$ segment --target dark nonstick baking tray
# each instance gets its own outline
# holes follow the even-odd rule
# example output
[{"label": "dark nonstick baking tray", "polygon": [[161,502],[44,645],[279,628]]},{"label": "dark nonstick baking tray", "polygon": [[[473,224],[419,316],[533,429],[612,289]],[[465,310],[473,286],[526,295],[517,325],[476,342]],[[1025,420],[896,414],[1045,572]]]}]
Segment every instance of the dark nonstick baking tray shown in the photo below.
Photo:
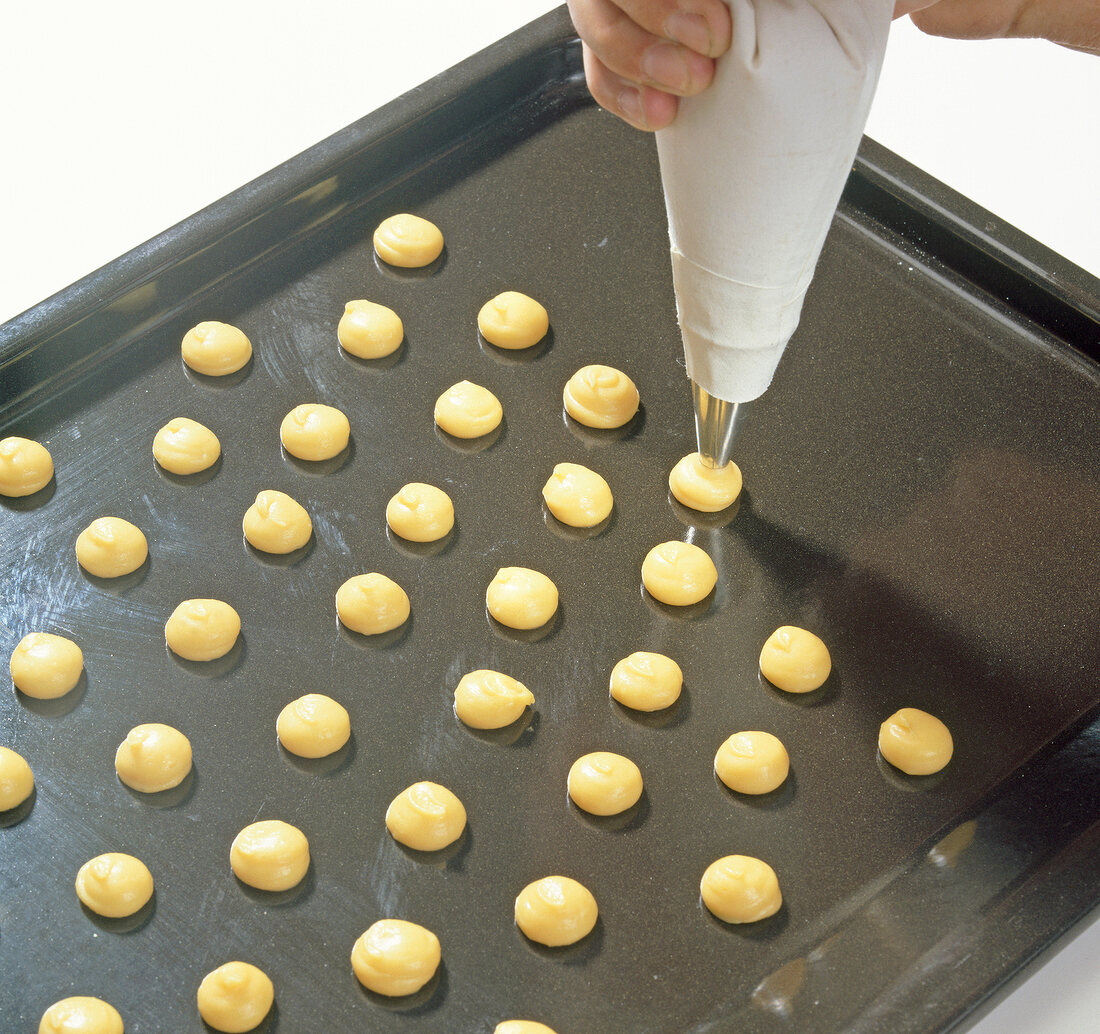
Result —
[{"label": "dark nonstick baking tray", "polygon": [[[560,1032],[942,1031],[967,1022],[1008,980],[1086,917],[1100,894],[1097,599],[1100,283],[865,141],[790,351],[738,444],[746,488],[736,514],[701,519],[668,501],[666,473],[693,445],[653,142],[598,110],[587,97],[569,21],[558,11],[349,128],[0,329],[0,431],[41,439],[56,459],[56,482],[34,498],[1,503],[2,650],[33,629],[68,634],[84,647],[87,674],[75,692],[52,705],[5,693],[1,736],[35,767],[37,798],[0,828],[0,1030],[29,1031],[53,1000],[94,993],[116,1004],[130,1033],[202,1030],[193,995],[205,972],[234,957],[260,964],[277,986],[268,1031],[487,1031],[508,1016],[536,1017]],[[355,937],[383,915],[420,921],[440,935],[444,960],[438,980],[413,1000],[388,1002],[362,991],[348,965]],[[249,891],[228,870],[229,844],[239,828],[260,817],[285,818],[309,835],[314,865],[300,889],[280,897]],[[596,932],[572,949],[540,950],[513,927],[512,899],[528,881],[555,872],[581,879],[601,904]],[[456,852],[416,858],[387,837],[381,818],[396,792],[425,777],[447,784],[466,802],[470,825]],[[774,918],[742,929],[714,921],[699,903],[698,880],[710,861],[729,853],[759,855],[779,872],[786,904]],[[193,739],[196,771],[180,791],[145,800],[116,782],[113,751],[134,723],[167,721]],[[81,863],[107,849],[138,854],[156,876],[155,907],[132,925],[98,921],[79,906],[71,885]],[[638,570],[648,548],[665,539],[692,539],[715,557],[720,585],[703,613],[675,614],[644,597]],[[630,755],[646,776],[644,801],[621,823],[588,819],[566,801],[565,775],[576,756],[599,747]],[[643,409],[624,434],[588,432],[562,417],[559,393],[570,374],[591,361],[620,366],[639,384]],[[876,758],[878,723],[903,704],[937,713],[955,733],[956,757],[939,777],[906,779]],[[241,612],[244,642],[225,664],[181,665],[164,649],[163,622],[182,598],[222,597]],[[727,734],[757,727],[779,734],[793,757],[789,783],[765,799],[736,798],[713,779],[712,754]],[[562,591],[558,620],[542,638],[510,635],[486,618],[483,591],[497,568],[518,563],[546,572]],[[481,666],[513,673],[536,694],[531,720],[503,735],[475,735],[457,723],[449,705],[459,676]],[[300,762],[277,746],[274,719],[285,702],[306,691],[327,691],[350,709],[354,743],[330,762]],[[791,698],[761,682],[756,657],[767,634],[785,622],[815,629],[831,647],[835,671],[820,692]],[[373,643],[338,626],[332,595],[347,576],[377,569],[400,582],[412,598],[412,619],[403,634]],[[605,475],[617,498],[611,523],[594,537],[570,533],[542,511],[539,489],[557,461],[582,461]],[[615,661],[638,648],[669,653],[685,671],[685,694],[672,713],[644,718],[610,703],[606,683]],[[313,514],[315,536],[305,555],[280,564],[247,548],[239,524],[246,506],[261,488],[287,490]],[[72,555],[77,532],[104,513],[134,520],[151,542],[148,567],[117,585],[85,578]],[[384,502],[407,480],[435,482],[454,497],[458,528],[442,550],[414,549],[386,535]],[[326,401],[350,415],[353,443],[341,461],[315,469],[280,452],[278,422],[301,401]],[[478,307],[504,288],[530,292],[549,307],[552,333],[533,353],[500,353],[477,339]],[[493,389],[507,413],[502,432],[484,448],[463,448],[433,430],[433,399],[462,377]],[[425,274],[395,272],[374,261],[370,233],[382,217],[406,209],[437,221],[447,238],[445,255]],[[178,354],[185,329],[211,317],[243,327],[256,349],[243,375],[216,382],[187,373]],[[334,330],[346,300],[382,301],[403,315],[407,339],[394,361],[360,362],[339,351]],[[211,475],[181,480],[156,469],[149,447],[157,427],[176,414],[198,419],[219,433],[225,454]]]}]

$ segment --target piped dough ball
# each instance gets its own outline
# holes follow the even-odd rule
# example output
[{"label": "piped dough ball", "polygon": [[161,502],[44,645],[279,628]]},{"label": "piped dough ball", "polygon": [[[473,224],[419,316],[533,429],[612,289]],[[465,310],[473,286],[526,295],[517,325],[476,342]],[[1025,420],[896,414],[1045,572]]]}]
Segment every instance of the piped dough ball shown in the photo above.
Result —
[{"label": "piped dough ball", "polygon": [[158,793],[178,786],[190,773],[192,766],[192,747],[187,737],[175,728],[160,723],[148,723],[133,727],[116,751],[115,768],[120,780],[131,789],[144,793]]},{"label": "piped dough ball", "polygon": [[204,321],[189,330],[183,339],[181,349],[184,362],[196,372],[210,376],[225,376],[236,372],[244,367],[252,356],[252,346],[246,335],[237,327],[217,321]]},{"label": "piped dough ball", "polygon": [[578,370],[567,383],[563,392],[563,400],[566,411],[573,419],[586,426],[598,429],[613,429],[624,425],[631,420],[638,410],[640,399],[638,390],[631,378],[621,371],[605,365],[589,365]]},{"label": "piped dough ball", "polygon": [[495,430],[502,420],[503,410],[499,401],[491,391],[464,379],[451,387],[437,398],[434,411],[435,422],[443,431],[457,438],[470,439],[481,437]]},{"label": "piped dough ball", "polygon": [[201,423],[184,417],[177,417],[172,419],[159,430],[154,438],[152,449],[154,457],[158,464],[171,473],[184,476],[198,473],[211,467],[220,457],[221,449],[219,440],[215,434]]},{"label": "piped dough ball", "polygon": [[113,578],[129,574],[141,567],[148,555],[148,546],[146,538],[139,528],[124,519],[116,517],[101,517],[93,521],[78,537],[76,543],[76,555],[79,563],[89,573],[100,578]]},{"label": "piped dough ball", "polygon": [[298,828],[280,820],[262,820],[251,824],[242,829],[232,843],[230,854],[231,869],[240,881],[259,890],[270,891],[284,891],[296,886],[304,877],[309,867],[310,856],[307,838]]},{"label": "piped dough ball", "polygon": [[910,775],[929,775],[940,771],[949,763],[953,755],[953,741],[949,730],[941,720],[923,710],[906,707],[898,710],[881,724],[878,743],[881,754],[891,765]]},{"label": "piped dough ball", "polygon": [[604,751],[600,751],[587,754],[577,759],[571,767],[568,777],[567,785],[569,796],[579,808],[594,815],[603,816],[617,815],[634,806],[640,798],[643,790],[643,779],[638,766],[631,760],[621,755]]},{"label": "piped dough ball", "polygon": [[717,569],[707,553],[694,544],[674,540],[659,544],[651,549],[643,562],[641,570],[643,584],[650,594],[659,601],[668,605],[685,606],[701,602],[714,588],[717,581]]},{"label": "piped dough ball", "polygon": [[190,599],[179,603],[165,624],[166,645],[177,655],[190,661],[209,661],[222,657],[232,649],[237,640],[241,627],[240,617],[235,609],[225,602],[214,599]]},{"label": "piped dough ball", "polygon": [[280,439],[287,452],[301,460],[318,461],[329,459],[338,455],[347,447],[350,436],[350,424],[345,414],[338,409],[322,404],[309,403],[297,406],[284,417],[280,429]]},{"label": "piped dough ball", "polygon": [[37,632],[23,636],[10,657],[10,670],[13,682],[19,691],[30,697],[38,699],[55,699],[71,691],[77,684],[83,670],[83,655],[79,646],[70,639],[58,635]]},{"label": "piped dough ball", "polygon": [[60,1000],[49,1007],[41,1018],[37,1034],[124,1034],[124,1025],[120,1014],[113,1006],[99,998],[88,996],[74,996]]},{"label": "piped dough ball", "polygon": [[395,997],[413,994],[429,982],[435,974],[441,960],[440,942],[433,932],[418,924],[398,919],[383,919],[374,923],[356,941],[351,952],[351,964],[357,979],[369,990],[384,996]]},{"label": "piped dough ball", "polygon": [[34,777],[30,766],[21,755],[7,747],[0,746],[0,813],[16,808],[29,798],[34,788]]},{"label": "piped dough ball", "polygon": [[38,442],[20,437],[13,436],[0,440],[0,495],[11,497],[23,497],[39,491],[47,485],[53,476],[54,467],[51,455],[47,449]]},{"label": "piped dough ball", "polygon": [[152,896],[154,888],[153,877],[145,864],[135,857],[122,853],[104,853],[85,863],[78,872],[75,883],[76,894],[82,903],[93,912],[108,918],[120,918],[132,915],[144,907]]},{"label": "piped dough ball", "polygon": [[727,923],[736,924],[755,922],[775,914],[782,906],[782,897],[776,873],[768,864],[754,857],[739,855],[731,855],[716,860],[705,870],[700,886],[703,902],[716,917]]},{"label": "piped dough ball", "polygon": [[461,836],[467,821],[466,810],[458,797],[444,786],[428,781],[422,781],[411,785],[394,798],[387,810],[385,818],[386,827],[395,840],[414,850],[429,852],[441,850],[453,843]]},{"label": "piped dough ball", "polygon": [[613,497],[610,487],[603,477],[585,466],[573,463],[560,463],[555,465],[553,473],[544,486],[541,494],[548,508],[555,518],[567,525],[580,528],[594,527],[610,515],[613,505]]},{"label": "piped dough ball", "polygon": [[670,658],[658,653],[637,651],[619,661],[613,669],[610,680],[611,697],[624,706],[638,711],[651,712],[669,707],[677,701],[682,690],[683,674],[678,664]]},{"label": "piped dough ball", "polygon": [[553,875],[528,884],[520,893],[515,901],[515,922],[524,935],[533,941],[551,947],[570,945],[580,940],[592,931],[598,918],[597,903],[590,891],[579,882],[569,877]]},{"label": "piped dough ball", "polygon": [[530,347],[542,340],[549,328],[549,319],[545,307],[533,298],[516,291],[505,291],[483,305],[478,316],[478,326],[483,337],[491,344],[504,349],[517,350]]},{"label": "piped dough ball", "polygon": [[311,693],[302,696],[286,705],[279,714],[276,725],[278,738],[285,749],[298,756],[314,759],[329,756],[342,748],[349,740],[351,731],[349,714],[341,704],[326,695]]},{"label": "piped dough ball", "polygon": [[496,1025],[493,1034],[557,1034],[554,1030],[548,1026],[537,1021],[525,1020],[506,1020]]},{"label": "piped dough ball", "polygon": [[525,685],[509,675],[489,669],[480,669],[463,675],[454,693],[456,715],[465,724],[476,729],[498,729],[506,727],[519,719],[526,707],[534,704],[534,696]]},{"label": "piped dough ball", "polygon": [[394,533],[406,540],[421,543],[436,541],[447,535],[454,526],[454,506],[448,494],[434,485],[414,482],[405,485],[389,500],[386,510],[387,524]]},{"label": "piped dough ball", "polygon": [[409,598],[400,585],[380,573],[368,573],[351,577],[341,585],[336,594],[336,607],[340,621],[351,630],[364,635],[374,635],[384,633],[400,626],[408,619],[411,610]]},{"label": "piped dough ball", "polygon": [[389,265],[405,268],[416,268],[429,265],[439,257],[444,247],[444,236],[437,226],[424,218],[409,214],[401,213],[387,218],[380,223],[373,235],[374,248],[378,256]]},{"label": "piped dough ball", "polygon": [[274,1001],[274,987],[269,977],[256,966],[240,961],[231,961],[217,968],[205,976],[197,991],[197,1007],[203,1021],[213,1029],[230,1034],[240,1034],[255,1029],[266,1017]]},{"label": "piped dough ball", "polygon": [[698,511],[710,513],[720,511],[731,505],[738,497],[742,488],[742,474],[736,463],[730,462],[721,468],[706,467],[699,452],[694,452],[680,459],[669,474],[669,486],[674,496],[682,505]]},{"label": "piped dough ball", "polygon": [[338,325],[337,335],[341,347],[351,354],[364,359],[380,359],[395,352],[404,338],[403,324],[397,313],[383,305],[365,300],[353,300],[348,302]]},{"label": "piped dough ball", "polygon": [[506,567],[500,569],[487,588],[486,602],[490,615],[503,625],[519,630],[531,630],[545,625],[554,615],[558,606],[558,590],[549,577],[532,569],[520,567]]},{"label": "piped dough ball", "polygon": [[795,626],[780,626],[765,642],[760,655],[760,669],[765,678],[780,690],[792,693],[805,693],[818,689],[827,679],[831,671],[831,657],[825,644],[816,634]]},{"label": "piped dough ball", "polygon": [[760,731],[742,731],[734,734],[724,741],[716,753],[714,764],[715,772],[725,785],[736,792],[752,795],[766,794],[778,788],[786,779],[789,772],[789,756],[782,742],[772,734]]},{"label": "piped dough ball", "polygon": [[275,490],[264,490],[258,494],[255,501],[245,513],[242,524],[246,540],[257,550],[273,554],[287,554],[303,547],[308,543],[312,534],[312,523],[307,511],[289,495]]}]

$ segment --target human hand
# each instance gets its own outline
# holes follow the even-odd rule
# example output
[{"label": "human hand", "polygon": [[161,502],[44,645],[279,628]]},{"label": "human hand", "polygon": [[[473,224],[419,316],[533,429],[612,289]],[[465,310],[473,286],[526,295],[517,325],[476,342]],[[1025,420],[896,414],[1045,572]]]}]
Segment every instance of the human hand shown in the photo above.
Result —
[{"label": "human hand", "polygon": [[908,15],[918,28],[931,35],[962,39],[1020,38],[1042,38],[1075,49],[1100,55],[1100,0],[899,0],[895,5],[894,18]]},{"label": "human hand", "polygon": [[668,125],[675,117],[680,97],[697,94],[710,85],[714,74],[714,60],[729,49],[731,37],[730,10],[722,0],[568,0],[570,15],[583,43],[584,68],[590,92],[601,106],[637,128],[652,131]]}]

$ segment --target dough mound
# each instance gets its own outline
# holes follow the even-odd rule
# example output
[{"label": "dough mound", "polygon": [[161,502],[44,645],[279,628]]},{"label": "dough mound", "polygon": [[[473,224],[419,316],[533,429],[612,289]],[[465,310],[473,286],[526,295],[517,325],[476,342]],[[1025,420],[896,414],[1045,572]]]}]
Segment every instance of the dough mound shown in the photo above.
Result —
[{"label": "dough mound", "polygon": [[62,636],[38,632],[26,635],[17,645],[10,658],[10,670],[13,682],[19,691],[30,697],[38,699],[56,699],[71,691],[78,684],[83,668],[83,653],[76,643]]},{"label": "dough mound", "polygon": [[236,372],[244,367],[252,357],[252,346],[246,335],[237,327],[217,321],[204,321],[189,330],[183,339],[181,346],[182,357],[187,366],[201,374],[209,376],[225,376]]},{"label": "dough mound", "polygon": [[378,994],[393,997],[413,994],[429,982],[435,974],[441,960],[440,942],[433,932],[418,924],[398,919],[382,919],[371,925],[354,944],[351,955],[351,964],[357,978],[366,988]]},{"label": "dough mound", "polygon": [[408,596],[398,583],[379,573],[369,573],[354,576],[343,583],[336,594],[336,606],[340,621],[351,630],[364,635],[377,635],[399,627],[409,618],[411,608]]},{"label": "dough mound", "polygon": [[619,661],[613,669],[610,680],[610,695],[619,703],[634,710],[650,712],[666,709],[677,701],[682,690],[683,678],[682,670],[676,662],[664,655],[651,652],[637,651]]},{"label": "dough mound", "polygon": [[38,442],[25,438],[12,436],[0,440],[0,495],[11,497],[23,497],[39,491],[49,483],[55,471],[51,455],[47,449]]},{"label": "dough mound", "polygon": [[144,793],[158,793],[178,786],[190,773],[192,766],[192,747],[187,737],[172,726],[156,723],[147,723],[132,728],[116,751],[115,768],[121,781],[132,789]]},{"label": "dough mound", "polygon": [[94,913],[111,918],[122,918],[140,911],[152,897],[154,887],[153,878],[147,867],[138,858],[122,853],[105,853],[85,863],[78,872],[75,883],[76,893],[81,902]]},{"label": "dough mound", "polygon": [[558,606],[558,591],[554,583],[546,575],[528,568],[518,567],[506,567],[499,570],[487,588],[486,597],[487,608],[492,617],[502,624],[517,630],[530,630],[542,627],[554,616]]},{"label": "dough mound", "polygon": [[707,553],[693,544],[674,540],[657,545],[650,550],[642,564],[642,580],[645,587],[656,600],[672,606],[687,606],[700,602],[713,590],[717,582],[717,571],[713,562]]},{"label": "dough mound", "polygon": [[313,403],[307,403],[296,407],[288,413],[281,423],[280,432],[281,443],[288,453],[299,459],[309,461],[322,461],[337,456],[347,447],[350,437],[350,424],[345,414],[334,407]]},{"label": "dough mound", "polygon": [[953,755],[953,739],[946,725],[938,718],[920,709],[905,707],[896,712],[881,724],[878,743],[881,754],[891,765],[910,775],[929,775],[940,771],[949,763]]},{"label": "dough mound", "polygon": [[21,755],[7,747],[0,745],[0,813],[16,808],[29,798],[34,789],[34,777],[31,767]]},{"label": "dough mound", "polygon": [[230,857],[231,868],[240,881],[259,890],[270,891],[284,891],[296,886],[305,876],[310,864],[310,854],[307,838],[298,828],[280,820],[262,820],[248,825],[238,833],[231,846]]},{"label": "dough mound", "polygon": [[384,305],[360,299],[347,302],[344,313],[338,324],[337,336],[341,347],[350,354],[365,359],[377,359],[386,357],[397,350],[404,338],[403,324],[398,314]]},{"label": "dough mound", "polygon": [[454,526],[454,509],[452,501],[446,492],[432,485],[416,482],[405,484],[389,501],[386,510],[387,524],[395,534],[409,541],[421,543],[436,541],[445,537]]},{"label": "dough mound", "polygon": [[526,686],[517,680],[503,673],[487,669],[479,669],[464,675],[455,690],[455,711],[458,718],[469,727],[482,730],[504,728],[518,720],[528,705],[534,705],[534,696]]},{"label": "dough mound", "polygon": [[285,749],[298,756],[314,759],[329,756],[342,748],[349,740],[351,732],[349,714],[341,704],[326,695],[311,693],[302,696],[286,705],[279,714],[276,725],[278,739]]},{"label": "dough mound", "polygon": [[569,526],[581,528],[589,528],[599,524],[609,516],[613,507],[613,497],[609,485],[601,475],[582,465],[571,463],[558,463],[543,488],[542,494],[547,507],[556,519]]},{"label": "dough mound", "polygon": [[765,642],[760,655],[760,669],[765,678],[780,690],[792,693],[805,693],[818,689],[827,679],[831,671],[831,658],[825,643],[816,635],[804,629],[793,626],[780,626]]},{"label": "dough mound", "polygon": [[185,417],[177,417],[172,419],[159,430],[154,439],[152,449],[155,459],[160,466],[171,473],[183,476],[194,474],[210,468],[221,455],[220,442],[215,434],[202,424]]},{"label": "dough mound", "polygon": [[255,501],[245,513],[242,523],[245,539],[257,550],[283,556],[304,547],[312,537],[312,522],[307,511],[289,495],[276,490],[264,490],[258,494]]},{"label": "dough mound", "polygon": [[458,840],[466,827],[467,815],[462,802],[452,791],[437,783],[422,781],[409,786],[391,802],[385,816],[386,827],[395,840],[414,850],[429,852],[441,850]]},{"label": "dough mound", "polygon": [[498,295],[483,305],[478,316],[479,330],[487,342],[500,348],[511,350],[525,349],[538,343],[546,334],[549,328],[549,319],[546,309],[536,300],[519,292],[507,291]]},{"label": "dough mound", "polygon": [[498,427],[503,417],[502,406],[494,394],[482,386],[464,380],[455,384],[440,396],[435,404],[434,419],[441,430],[457,438],[464,439],[478,438],[490,433]]},{"label": "dough mound", "polygon": [[732,855],[718,859],[707,868],[701,880],[701,896],[706,907],[718,918],[727,923],[736,924],[755,922],[775,914],[782,905],[782,897],[776,873],[767,863],[750,856]]},{"label": "dough mound", "polygon": [[390,265],[405,268],[415,268],[427,266],[439,257],[444,247],[444,236],[436,225],[426,219],[410,214],[403,213],[391,216],[381,222],[374,233],[373,240],[375,250],[379,258]]},{"label": "dough mound", "polygon": [[740,494],[742,487],[742,476],[739,468],[733,461],[720,469],[707,467],[697,451],[682,458],[671,471],[668,480],[673,495],[682,505],[701,512],[712,513],[721,511],[732,504]]},{"label": "dough mound", "polygon": [[517,897],[515,904],[515,921],[521,932],[531,940],[550,947],[557,947],[573,944],[585,937],[594,929],[598,916],[597,903],[590,891],[579,882],[569,877],[554,875],[545,877],[526,886]]},{"label": "dough mound", "polygon": [[89,573],[100,578],[111,578],[123,576],[134,572],[144,564],[148,556],[148,546],[146,538],[139,528],[124,519],[116,517],[101,517],[93,521],[78,537],[76,543],[76,554],[79,564]]},{"label": "dough mound", "polygon": [[201,982],[197,992],[197,1008],[204,1022],[215,1030],[231,1034],[243,1034],[256,1028],[268,1014],[274,1001],[274,987],[269,977],[256,966],[240,961],[231,961],[208,973]]},{"label": "dough mound", "polygon": [[124,1034],[124,1026],[121,1016],[113,1006],[99,998],[87,996],[74,996],[60,1000],[49,1007],[41,1018],[37,1034]]},{"label": "dough mound", "polygon": [[633,807],[641,797],[643,786],[642,775],[636,763],[621,755],[604,751],[598,751],[581,756],[571,767],[567,783],[568,794],[575,804],[584,811],[600,816],[617,815]]},{"label": "dough mound", "polygon": [[789,757],[785,747],[779,739],[770,733],[758,731],[746,731],[733,734],[718,748],[714,763],[715,772],[725,785],[736,792],[752,795],[766,794],[778,788],[786,779],[789,772]]},{"label": "dough mound", "polygon": [[173,653],[187,660],[206,662],[223,657],[234,647],[240,632],[241,622],[237,611],[227,603],[214,599],[192,599],[181,602],[175,609],[165,625],[166,643]]},{"label": "dough mound", "polygon": [[597,429],[611,429],[623,426],[633,418],[639,407],[640,397],[636,385],[626,374],[614,368],[598,364],[583,367],[572,376],[565,386],[563,393],[563,399],[566,412],[576,421],[586,426]]}]

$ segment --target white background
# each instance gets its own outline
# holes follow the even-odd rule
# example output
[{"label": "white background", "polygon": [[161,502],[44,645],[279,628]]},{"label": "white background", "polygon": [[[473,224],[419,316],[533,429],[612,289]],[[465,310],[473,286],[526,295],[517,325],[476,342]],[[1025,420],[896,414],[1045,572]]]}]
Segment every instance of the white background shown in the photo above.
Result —
[{"label": "white background", "polygon": [[[198,0],[167,6],[133,0],[42,0],[0,6],[4,54],[0,66],[0,323],[13,316],[356,119],[553,7],[551,0],[237,0]],[[867,134],[1093,273],[1100,276],[1100,60],[1039,41],[956,42],[924,37],[907,20],[895,24]],[[1094,1028],[1100,1009],[1100,924],[1095,924],[974,1029],[983,1034],[1072,1034]]]}]

